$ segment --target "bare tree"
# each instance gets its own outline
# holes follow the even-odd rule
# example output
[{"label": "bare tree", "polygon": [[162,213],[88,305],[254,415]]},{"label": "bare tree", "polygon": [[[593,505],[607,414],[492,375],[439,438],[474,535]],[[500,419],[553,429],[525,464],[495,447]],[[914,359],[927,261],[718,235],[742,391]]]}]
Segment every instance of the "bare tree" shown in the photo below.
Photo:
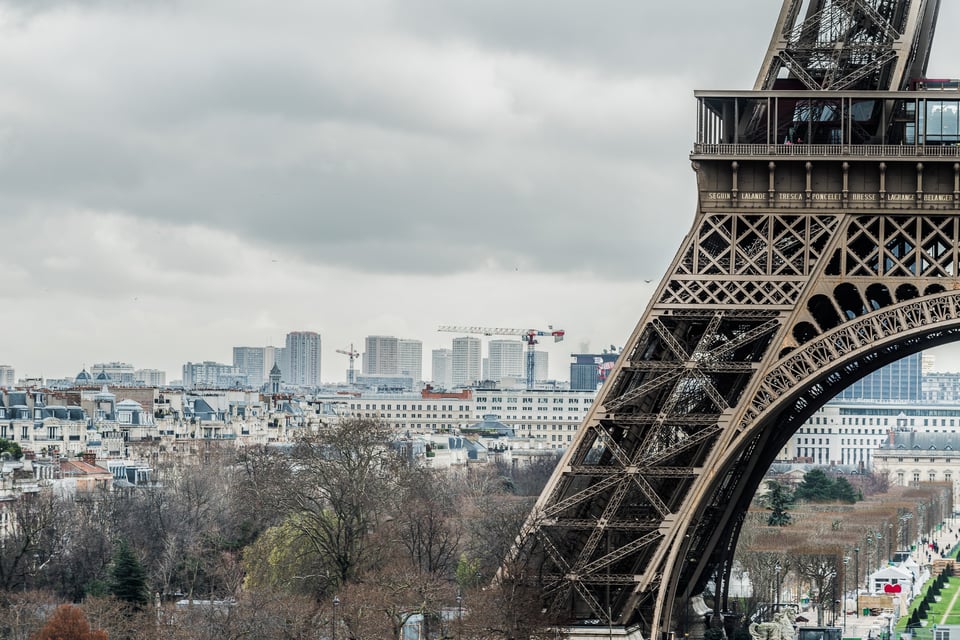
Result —
[{"label": "bare tree", "polygon": [[798,574],[803,578],[810,581],[812,588],[811,592],[812,602],[817,606],[817,622],[821,627],[824,623],[825,612],[831,610],[834,601],[840,592],[837,588],[837,579],[843,570],[841,549],[835,548],[832,552],[818,549],[811,549],[807,554],[801,549],[796,550],[793,556]]},{"label": "bare tree", "polygon": [[473,501],[467,501],[464,507],[464,515],[469,536],[466,546],[467,554],[471,560],[479,560],[481,574],[488,579],[492,578],[510,552],[512,546],[533,506],[533,498],[521,498],[504,494],[483,497]]},{"label": "bare tree", "polygon": [[25,588],[40,567],[61,552],[65,541],[64,522],[60,517],[60,502],[50,491],[34,495],[25,495],[4,506],[10,525],[2,537],[0,548],[0,591],[9,591],[16,588]]},{"label": "bare tree", "polygon": [[458,500],[443,477],[433,470],[415,467],[407,470],[402,474],[396,495],[395,506],[395,515],[389,527],[405,551],[410,563],[417,571],[435,574],[451,574],[458,556],[461,530],[458,514]]},{"label": "bare tree", "polygon": [[329,562],[331,574],[337,583],[343,584],[353,579],[368,560],[371,553],[369,532],[380,522],[395,482],[397,458],[389,448],[390,433],[387,427],[377,420],[350,418],[314,433],[306,433],[297,441],[290,455],[278,454],[274,464],[262,466],[268,469],[282,467],[277,476],[283,482],[272,482],[264,478],[255,478],[252,483],[272,499],[284,513],[294,516],[287,520],[298,540],[305,542],[315,554]]},{"label": "bare tree", "polygon": [[4,592],[0,609],[0,636],[6,640],[30,640],[44,624],[50,612],[54,610],[58,602],[55,595],[47,592],[33,591]]}]

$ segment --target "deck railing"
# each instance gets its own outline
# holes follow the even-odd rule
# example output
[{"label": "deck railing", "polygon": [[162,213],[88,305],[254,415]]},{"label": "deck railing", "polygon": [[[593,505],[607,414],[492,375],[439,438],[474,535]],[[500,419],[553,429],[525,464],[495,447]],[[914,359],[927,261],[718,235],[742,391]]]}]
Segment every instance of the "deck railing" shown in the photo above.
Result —
[{"label": "deck railing", "polygon": [[926,157],[960,158],[960,146],[936,145],[868,145],[814,144],[714,144],[696,143],[691,155],[698,156],[703,155],[755,157],[784,156],[817,157],[833,157],[850,156],[870,158],[901,157],[917,158]]}]

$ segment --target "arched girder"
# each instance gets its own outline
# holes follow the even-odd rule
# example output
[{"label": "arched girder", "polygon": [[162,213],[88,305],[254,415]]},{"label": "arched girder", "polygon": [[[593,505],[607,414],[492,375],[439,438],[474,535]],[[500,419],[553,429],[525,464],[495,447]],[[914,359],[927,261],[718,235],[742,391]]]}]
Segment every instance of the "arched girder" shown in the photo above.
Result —
[{"label": "arched girder", "polygon": [[[710,575],[714,562],[711,555],[716,548],[733,548],[742,522],[734,517],[744,512],[776,455],[805,420],[846,386],[898,359],[926,349],[960,340],[960,291],[950,291],[910,301],[874,312],[835,329],[776,363],[764,380],[763,408],[730,432],[734,435],[706,470],[703,476],[715,479],[703,492],[705,499],[690,504],[686,514],[679,516],[680,529],[688,532],[674,538],[667,563],[662,569],[662,574],[672,576],[670,582],[661,582],[654,624],[668,622],[685,573],[690,575],[687,584],[694,586]],[[691,554],[690,533],[706,509],[724,505],[727,517],[716,528],[708,551],[692,570],[684,571],[683,562]],[[883,325],[889,328],[882,337],[860,331],[865,323]],[[793,374],[794,385],[782,387],[770,386],[786,374]],[[804,376],[797,376],[797,360],[803,360]],[[843,349],[822,349],[825,343],[843,345]],[[733,487],[732,492],[722,493],[724,486]],[[642,594],[635,594],[634,603],[639,603]]]}]

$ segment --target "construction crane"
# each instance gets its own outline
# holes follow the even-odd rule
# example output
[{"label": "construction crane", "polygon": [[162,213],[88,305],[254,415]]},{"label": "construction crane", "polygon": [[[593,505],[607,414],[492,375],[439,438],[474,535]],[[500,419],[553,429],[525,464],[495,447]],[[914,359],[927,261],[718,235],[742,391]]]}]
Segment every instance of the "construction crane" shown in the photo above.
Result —
[{"label": "construction crane", "polygon": [[438,327],[438,331],[484,335],[489,336],[519,336],[527,345],[526,370],[526,384],[528,389],[532,389],[534,385],[535,346],[538,342],[537,338],[546,336],[553,337],[555,343],[564,340],[565,331],[561,329],[555,330],[551,324],[547,330],[479,327],[473,326],[457,326],[445,325]]},{"label": "construction crane", "polygon": [[353,344],[351,342],[349,349],[350,350],[336,349],[337,353],[343,354],[349,356],[349,367],[347,379],[348,384],[353,384],[355,380],[354,362],[356,358],[360,356],[360,354],[354,350]]}]

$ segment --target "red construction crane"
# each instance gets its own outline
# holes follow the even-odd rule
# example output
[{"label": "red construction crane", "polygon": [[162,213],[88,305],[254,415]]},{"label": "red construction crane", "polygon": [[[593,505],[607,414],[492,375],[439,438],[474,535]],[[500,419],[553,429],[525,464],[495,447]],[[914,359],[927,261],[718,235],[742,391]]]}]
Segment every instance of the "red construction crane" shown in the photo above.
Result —
[{"label": "red construction crane", "polygon": [[438,327],[438,331],[474,334],[490,336],[498,335],[503,336],[519,336],[527,345],[526,374],[527,389],[532,389],[534,385],[535,346],[538,342],[537,338],[546,336],[553,337],[554,342],[563,341],[566,332],[562,329],[556,330],[550,324],[547,330],[479,327],[473,326],[456,326],[446,325]]},{"label": "red construction crane", "polygon": [[337,353],[343,354],[349,356],[349,367],[347,379],[348,384],[353,384],[355,381],[354,362],[356,358],[360,356],[360,354],[354,350],[353,344],[351,342],[349,350],[336,349]]}]

